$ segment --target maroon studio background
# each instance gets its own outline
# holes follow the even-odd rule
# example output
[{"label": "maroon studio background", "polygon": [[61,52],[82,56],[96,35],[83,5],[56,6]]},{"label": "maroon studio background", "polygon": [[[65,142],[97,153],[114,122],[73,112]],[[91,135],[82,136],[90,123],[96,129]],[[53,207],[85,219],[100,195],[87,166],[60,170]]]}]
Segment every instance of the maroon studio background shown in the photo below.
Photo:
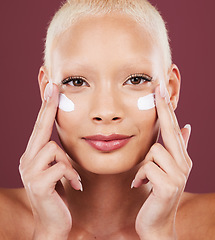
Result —
[{"label": "maroon studio background", "polygon": [[[42,63],[43,40],[45,36],[47,24],[51,17],[58,8],[61,2],[58,0],[39,0],[35,1],[23,0],[21,1],[2,1],[0,9],[0,29],[1,33],[0,46],[1,105],[0,131],[1,135],[0,139],[1,149],[0,172],[0,187],[6,187],[13,188],[22,186],[18,170],[19,159],[25,149],[27,142],[32,130],[41,102],[37,80],[37,76],[39,68]],[[209,0],[205,1],[199,0],[192,1],[182,0],[152,0],[151,2],[157,5],[163,16],[168,23],[173,53],[173,59],[180,69],[182,78],[181,98],[176,112],[181,127],[187,123],[191,123],[192,127],[192,134],[189,145],[189,152],[194,164],[186,189],[187,191],[196,192],[211,192],[215,191],[215,178],[214,171],[215,167],[214,148],[215,117],[214,110],[214,90],[215,84],[214,73],[215,33],[214,29],[215,17],[214,11],[215,5],[214,0]],[[56,140],[56,133],[54,137]]]}]

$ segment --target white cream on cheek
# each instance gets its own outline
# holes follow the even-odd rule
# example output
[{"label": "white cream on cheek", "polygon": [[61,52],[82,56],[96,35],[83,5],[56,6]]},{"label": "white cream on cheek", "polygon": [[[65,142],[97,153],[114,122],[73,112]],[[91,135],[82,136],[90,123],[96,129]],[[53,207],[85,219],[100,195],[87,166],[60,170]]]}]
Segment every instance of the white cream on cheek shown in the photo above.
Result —
[{"label": "white cream on cheek", "polygon": [[155,94],[153,93],[151,94],[149,94],[143,97],[140,97],[138,100],[137,105],[139,110],[147,110],[151,109],[155,107]]},{"label": "white cream on cheek", "polygon": [[66,112],[70,112],[74,111],[75,107],[74,103],[68,98],[66,97],[67,96],[61,93],[60,95],[59,93],[59,106],[58,104],[59,109],[60,109]]},{"label": "white cream on cheek", "polygon": [[[147,110],[151,109],[155,107],[155,95],[156,94],[152,93],[138,99],[137,105],[139,110]],[[60,109],[66,112],[70,112],[74,111],[75,107],[74,103],[68,98],[63,94],[59,94],[59,106],[58,104],[59,109]]]}]

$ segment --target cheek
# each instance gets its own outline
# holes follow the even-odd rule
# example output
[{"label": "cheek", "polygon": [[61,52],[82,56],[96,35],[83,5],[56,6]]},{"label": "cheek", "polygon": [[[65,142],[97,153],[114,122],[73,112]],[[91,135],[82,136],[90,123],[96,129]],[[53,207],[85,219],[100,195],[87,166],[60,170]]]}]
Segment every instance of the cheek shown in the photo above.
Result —
[{"label": "cheek", "polygon": [[59,103],[58,105],[59,109],[60,109],[65,112],[71,112],[75,110],[75,106],[73,102],[73,101],[68,98],[67,97],[65,94],[60,94],[59,97]]},{"label": "cheek", "polygon": [[155,95],[154,93],[144,94],[138,93],[138,94],[127,96],[127,99],[124,95],[123,99],[124,103],[123,102],[124,107],[125,115],[127,114],[136,118],[136,115],[146,117],[153,109],[155,112]]},{"label": "cheek", "polygon": [[153,139],[157,136],[159,128],[157,112],[155,107],[152,108],[147,110],[141,110],[137,109],[133,114],[135,116],[133,119],[133,123],[139,133],[139,137],[142,142],[147,142],[151,140],[149,139]]},{"label": "cheek", "polygon": [[153,144],[157,142],[159,134],[159,123],[157,115],[157,112],[155,108],[152,108],[152,109],[144,111],[137,111],[136,116],[134,120],[134,125],[136,128],[138,132],[137,137],[137,146],[142,146],[137,148],[137,160],[138,158],[140,163],[143,160]]},{"label": "cheek", "polygon": [[81,136],[81,132],[79,126],[84,123],[79,119],[84,119],[81,113],[77,108],[77,103],[76,105],[74,101],[75,108],[74,111],[68,112],[62,111],[64,110],[58,109],[58,110],[56,118],[56,127],[59,138],[62,146],[65,152],[70,155],[72,149],[76,149],[77,138],[78,140]]},{"label": "cheek", "polygon": [[144,111],[149,110],[155,107],[155,94],[151,93],[153,94],[149,94],[143,97],[141,97],[139,98],[137,103],[138,109],[143,111],[144,109]]},{"label": "cheek", "polygon": [[[65,140],[75,134],[75,133],[78,129],[78,126],[83,123],[83,119],[86,119],[87,106],[84,104],[85,100],[80,101],[80,99],[76,97],[73,97],[73,99],[68,98],[65,94],[60,94],[59,99],[58,111],[57,113],[56,120],[56,124],[59,136]],[[79,120],[82,119],[81,121]]]},{"label": "cheek", "polygon": [[149,94],[144,96],[137,96],[129,99],[131,100],[127,103],[127,109],[126,107],[127,114],[131,120],[133,126],[136,131],[138,138],[138,140],[141,145],[144,143],[146,144],[145,149],[151,146],[157,140],[159,129],[159,125],[157,113],[155,105],[155,95],[152,93]]}]

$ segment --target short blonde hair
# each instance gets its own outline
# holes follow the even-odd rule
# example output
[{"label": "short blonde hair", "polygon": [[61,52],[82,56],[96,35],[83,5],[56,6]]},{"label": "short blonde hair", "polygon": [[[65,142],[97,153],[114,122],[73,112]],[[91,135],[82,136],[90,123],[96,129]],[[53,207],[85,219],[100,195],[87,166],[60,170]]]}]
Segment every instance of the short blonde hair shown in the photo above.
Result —
[{"label": "short blonde hair", "polygon": [[68,29],[73,24],[81,18],[88,16],[102,16],[112,12],[116,12],[128,15],[144,26],[145,28],[152,36],[162,49],[165,67],[169,68],[172,62],[171,50],[170,47],[168,34],[165,23],[162,17],[157,9],[153,6],[146,0],[67,0],[60,8],[55,14],[50,23],[48,27],[46,39],[45,43],[44,56],[44,64],[48,71],[51,69],[51,52],[54,39],[60,35]]}]

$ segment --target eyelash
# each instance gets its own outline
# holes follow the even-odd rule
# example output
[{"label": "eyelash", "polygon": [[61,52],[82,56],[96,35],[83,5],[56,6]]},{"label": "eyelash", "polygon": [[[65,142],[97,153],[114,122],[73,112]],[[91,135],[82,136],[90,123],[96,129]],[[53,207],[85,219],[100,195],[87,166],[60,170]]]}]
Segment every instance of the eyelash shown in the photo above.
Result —
[{"label": "eyelash", "polygon": [[[72,86],[73,86],[78,87],[74,85],[75,84],[71,85],[70,83],[74,82],[72,83],[74,83],[75,80],[80,80],[84,82],[85,83],[84,87],[85,85],[89,86],[89,85],[83,77],[79,76],[75,77],[69,77],[63,80],[62,83],[64,85],[68,84]],[[83,86],[82,84],[81,86]]]},{"label": "eyelash", "polygon": [[[143,82],[141,82],[141,84],[145,82],[150,82],[152,81],[152,77],[149,76],[145,74],[133,74],[129,76],[126,80],[124,84],[124,85],[129,81],[130,81],[135,78],[137,78],[143,80]],[[140,83],[134,84],[130,83],[130,85],[140,85]]]},{"label": "eyelash", "polygon": [[[62,83],[64,85],[68,84],[75,87],[89,86],[89,85],[86,80],[82,77],[80,76],[76,76],[78,77],[69,77],[63,80]],[[132,79],[136,78],[141,80],[141,83],[134,84],[130,83],[128,84],[131,85],[139,85],[145,82],[150,82],[152,81],[152,77],[149,76],[145,74],[133,74],[131,75],[126,79],[124,84],[122,85],[126,85],[127,82],[132,80]],[[75,80],[81,80],[84,84],[85,82],[85,85],[75,86],[74,83]],[[73,85],[69,83],[72,83],[73,81]]]}]

